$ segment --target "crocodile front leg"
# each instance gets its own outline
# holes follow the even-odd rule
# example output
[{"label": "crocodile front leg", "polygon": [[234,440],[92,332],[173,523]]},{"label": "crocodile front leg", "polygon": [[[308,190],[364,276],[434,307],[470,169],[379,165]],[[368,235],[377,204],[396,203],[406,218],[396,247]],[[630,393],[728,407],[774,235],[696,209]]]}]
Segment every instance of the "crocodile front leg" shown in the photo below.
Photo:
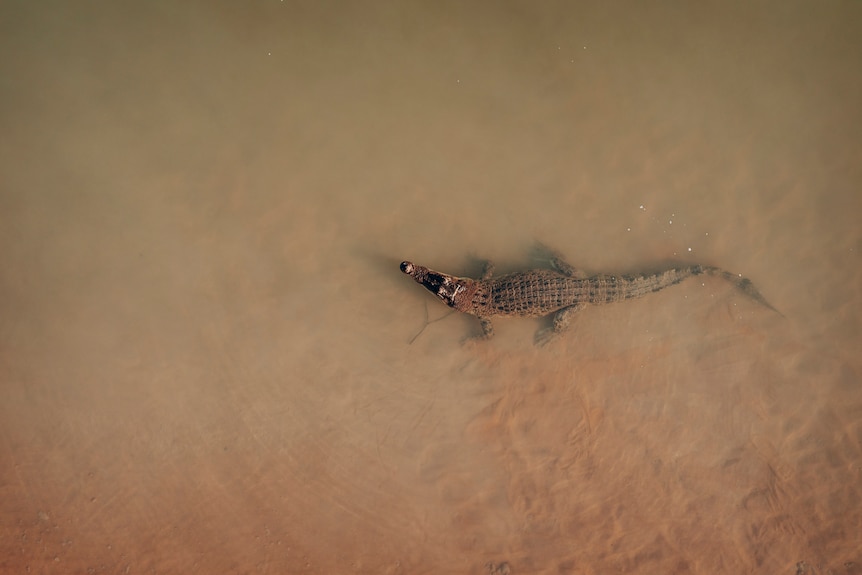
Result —
[{"label": "crocodile front leg", "polygon": [[[494,332],[493,324],[489,317],[485,316],[478,316],[482,331],[482,335],[468,338],[468,341],[475,340],[485,340],[489,339],[493,336]],[[486,280],[492,278],[495,267],[494,263],[490,260],[486,260],[483,267],[483,271],[481,276],[481,280]]]},{"label": "crocodile front leg", "polygon": [[493,275],[494,270],[496,265],[490,260],[486,260],[484,263],[483,270],[481,277],[482,280],[490,279]]},{"label": "crocodile front leg", "polygon": [[493,324],[489,318],[485,317],[478,317],[482,330],[482,335],[473,337],[467,339],[474,340],[484,340],[489,339],[493,336],[494,330]]}]

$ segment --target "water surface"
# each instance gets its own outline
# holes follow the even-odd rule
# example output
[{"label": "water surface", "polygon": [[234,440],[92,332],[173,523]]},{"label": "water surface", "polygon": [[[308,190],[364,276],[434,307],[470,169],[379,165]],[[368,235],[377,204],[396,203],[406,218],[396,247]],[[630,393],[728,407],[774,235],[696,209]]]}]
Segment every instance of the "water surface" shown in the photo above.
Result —
[{"label": "water surface", "polygon": [[[862,447],[860,327],[862,11],[855,3],[622,3],[615,7],[517,3],[378,3],[360,8],[289,2],[94,3],[12,2],[1,8],[0,224],[0,566],[8,572],[514,573],[855,573],[862,569],[859,542]],[[717,278],[694,279],[644,299],[582,311],[567,336],[540,350],[531,345],[539,320],[500,320],[493,341],[464,347],[460,339],[479,330],[474,319],[452,314],[397,270],[402,258],[458,275],[476,272],[478,258],[493,258],[500,272],[526,268],[535,241],[550,244],[587,272],[635,272],[672,259],[714,265],[748,276],[785,318],[751,301]]]}]

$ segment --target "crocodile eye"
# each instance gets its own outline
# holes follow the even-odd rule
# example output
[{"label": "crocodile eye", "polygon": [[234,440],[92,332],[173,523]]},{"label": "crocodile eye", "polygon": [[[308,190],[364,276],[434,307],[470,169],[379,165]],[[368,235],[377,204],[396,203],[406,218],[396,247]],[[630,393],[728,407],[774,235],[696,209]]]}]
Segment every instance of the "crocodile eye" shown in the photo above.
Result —
[{"label": "crocodile eye", "polygon": [[407,261],[403,261],[400,265],[400,268],[403,273],[410,275],[412,275],[412,274],[414,270],[414,266],[411,262]]}]

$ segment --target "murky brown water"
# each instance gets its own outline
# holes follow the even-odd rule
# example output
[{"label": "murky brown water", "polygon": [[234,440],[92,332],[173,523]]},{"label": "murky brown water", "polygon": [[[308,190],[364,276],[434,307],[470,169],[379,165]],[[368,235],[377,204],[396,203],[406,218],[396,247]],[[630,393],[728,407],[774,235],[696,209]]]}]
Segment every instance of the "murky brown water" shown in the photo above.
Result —
[{"label": "murky brown water", "polygon": [[[43,573],[843,573],[862,573],[862,360],[860,356],[862,214],[862,6],[857,3],[722,3],[573,7],[568,3],[381,3],[365,8],[274,2],[5,3],[0,10],[0,571]],[[531,345],[539,320],[498,320],[495,340],[465,348],[459,340],[479,328],[473,319],[452,315],[397,270],[404,258],[459,275],[476,272],[475,258],[494,258],[500,272],[524,268],[534,241],[549,243],[589,272],[635,271],[672,258],[717,265],[749,276],[784,317],[763,308],[716,279],[693,280],[637,301],[582,311],[568,336],[541,350]]]}]

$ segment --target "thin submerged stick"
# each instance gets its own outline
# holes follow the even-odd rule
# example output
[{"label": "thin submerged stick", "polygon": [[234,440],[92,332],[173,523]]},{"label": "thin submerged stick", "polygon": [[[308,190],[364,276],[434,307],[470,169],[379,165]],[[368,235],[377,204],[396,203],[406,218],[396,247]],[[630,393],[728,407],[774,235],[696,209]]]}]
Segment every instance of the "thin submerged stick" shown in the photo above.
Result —
[{"label": "thin submerged stick", "polygon": [[429,321],[428,314],[428,309],[427,302],[425,302],[424,311],[424,324],[420,330],[408,341],[408,345],[412,345],[412,344],[422,333],[429,324],[434,323],[443,319],[454,313],[454,311],[449,312],[437,319]]}]

